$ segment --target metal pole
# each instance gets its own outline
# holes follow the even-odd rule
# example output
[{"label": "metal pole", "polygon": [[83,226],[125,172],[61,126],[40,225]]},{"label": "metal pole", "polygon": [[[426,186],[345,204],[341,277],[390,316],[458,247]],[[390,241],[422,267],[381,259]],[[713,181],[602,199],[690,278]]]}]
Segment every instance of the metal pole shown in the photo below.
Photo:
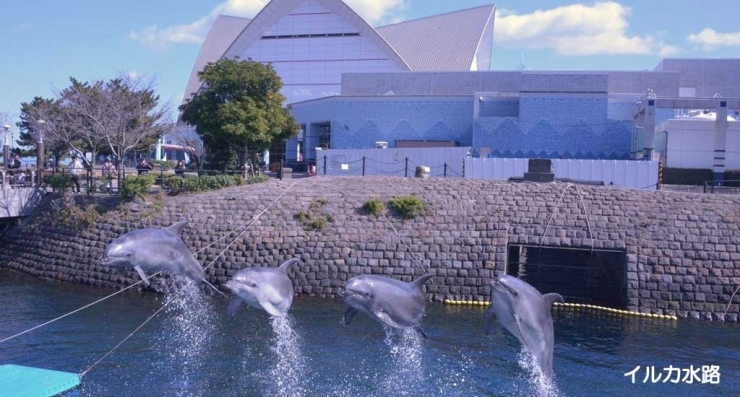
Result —
[{"label": "metal pole", "polygon": [[43,163],[44,155],[44,149],[43,134],[40,134],[40,136],[37,147],[37,175],[38,179],[37,184],[39,187],[42,183],[44,165]]},{"label": "metal pole", "polygon": [[408,157],[406,157],[405,160],[405,177],[408,177]]},{"label": "metal pole", "polygon": [[9,132],[10,126],[8,125],[4,125],[3,128],[5,132],[4,143],[4,168],[7,173],[8,169],[10,162],[10,139]]},{"label": "metal pole", "polygon": [[364,155],[362,158],[362,176],[365,176],[365,161],[366,159]]},{"label": "metal pole", "polygon": [[447,163],[444,163],[444,174],[443,174],[446,179],[447,176]]},{"label": "metal pole", "polygon": [[327,162],[326,154],[323,158],[323,165],[324,175],[326,175],[327,167],[326,161]]}]

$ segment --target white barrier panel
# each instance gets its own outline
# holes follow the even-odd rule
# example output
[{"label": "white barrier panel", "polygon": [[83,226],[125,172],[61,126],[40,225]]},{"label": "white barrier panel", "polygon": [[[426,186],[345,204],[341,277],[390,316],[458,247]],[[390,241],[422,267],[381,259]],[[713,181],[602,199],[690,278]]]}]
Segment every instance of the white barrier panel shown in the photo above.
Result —
[{"label": "white barrier panel", "polygon": [[455,177],[459,178],[463,176],[463,162],[470,150],[470,147],[447,147],[445,148],[408,148],[366,149],[330,149],[317,151],[316,173],[320,176],[360,176],[383,175],[387,176],[414,177],[417,165],[429,167],[429,177]]},{"label": "white barrier panel", "polygon": [[[602,182],[606,185],[612,185],[640,189],[648,189],[655,190],[658,182],[658,171],[659,163],[655,161],[611,160],[554,159],[552,159],[553,169],[556,179],[568,179],[593,182]],[[524,158],[465,158],[465,178],[482,179],[507,180],[511,178],[522,178],[528,167],[528,159]]]}]

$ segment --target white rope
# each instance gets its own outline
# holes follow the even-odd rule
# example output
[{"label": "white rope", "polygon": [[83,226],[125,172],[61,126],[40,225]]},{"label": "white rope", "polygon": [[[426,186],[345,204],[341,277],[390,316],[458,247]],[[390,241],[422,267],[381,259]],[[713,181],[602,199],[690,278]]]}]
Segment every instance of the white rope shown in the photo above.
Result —
[{"label": "white rope", "polygon": [[[235,238],[204,268],[204,271],[214,264],[217,259],[242,235],[265,213],[296,184],[301,180],[299,179],[294,182],[271,202],[270,204],[257,214]],[[162,304],[164,305],[148,318],[139,326],[109,351],[79,375],[82,377],[111,354],[126,341],[130,338],[159,313],[171,302],[175,301],[174,298]],[[176,297],[185,290],[181,290],[174,295]],[[239,228],[234,229],[238,230]]]},{"label": "white rope", "polygon": [[555,212],[558,208],[563,197],[565,193],[572,185],[571,183],[568,183],[561,194],[561,195],[555,207],[551,213],[547,223],[544,231],[541,237],[539,245],[541,247],[545,236],[553,217]]},{"label": "white rope", "polygon": [[[6,338],[0,340],[0,343],[7,341],[52,323],[62,319],[68,316],[90,307],[125,291],[143,282],[145,280],[141,280],[129,286],[89,304],[63,315],[31,328]],[[155,276],[160,274],[162,272],[157,272],[148,277],[147,276],[147,280]]]},{"label": "white rope", "polygon": [[[426,274],[430,274],[430,269],[426,269],[424,268],[422,259],[420,255],[412,251],[410,247],[403,239],[399,234],[397,230],[392,223],[383,212],[382,215],[383,217],[390,226],[393,231],[398,238],[415,260],[419,260],[419,266]],[[436,284],[432,277],[431,281],[436,287]]]}]

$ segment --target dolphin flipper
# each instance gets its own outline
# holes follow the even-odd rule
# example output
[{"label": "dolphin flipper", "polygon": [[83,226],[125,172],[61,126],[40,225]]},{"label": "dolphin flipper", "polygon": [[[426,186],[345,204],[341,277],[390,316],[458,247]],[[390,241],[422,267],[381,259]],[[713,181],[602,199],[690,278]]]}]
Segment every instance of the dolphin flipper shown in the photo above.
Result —
[{"label": "dolphin flipper", "polygon": [[233,297],[229,304],[228,309],[228,316],[230,319],[234,317],[238,308],[242,305],[242,301],[240,297],[236,296],[234,297]]},{"label": "dolphin flipper", "polygon": [[484,317],[483,326],[483,330],[486,335],[490,334],[491,327],[492,321],[496,318],[496,314],[492,306],[485,312]]},{"label": "dolphin flipper", "polygon": [[396,322],[386,313],[382,311],[378,311],[374,312],[375,316],[384,324],[392,328],[403,328],[401,325]]},{"label": "dolphin flipper", "polygon": [[182,230],[188,223],[188,221],[180,221],[168,227],[163,229],[164,230],[176,236],[179,236]]},{"label": "dolphin flipper", "polygon": [[137,272],[141,278],[143,282],[146,286],[149,286],[150,284],[147,276],[143,269],[139,266],[135,266],[134,268]]},{"label": "dolphin flipper", "polygon": [[263,309],[273,316],[280,317],[284,316],[285,314],[280,312],[275,308],[273,304],[267,301],[260,301],[259,303]]},{"label": "dolphin flipper", "polygon": [[343,317],[342,324],[346,326],[347,325],[349,325],[352,319],[359,311],[353,307],[349,307],[346,311]]},{"label": "dolphin flipper", "polygon": [[298,258],[292,258],[280,265],[279,268],[282,271],[286,273],[292,265],[300,261],[299,260]]}]

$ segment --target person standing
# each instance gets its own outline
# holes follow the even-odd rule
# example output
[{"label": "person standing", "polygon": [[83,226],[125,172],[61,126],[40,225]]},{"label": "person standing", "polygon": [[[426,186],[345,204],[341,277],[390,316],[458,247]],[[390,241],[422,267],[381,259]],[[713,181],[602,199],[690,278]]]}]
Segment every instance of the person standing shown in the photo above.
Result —
[{"label": "person standing", "polygon": [[14,158],[8,166],[8,170],[15,170],[10,172],[10,174],[15,183],[20,185],[25,183],[25,174],[20,170],[22,165],[19,154],[15,154]]},{"label": "person standing", "polygon": [[79,181],[79,177],[82,172],[83,166],[77,155],[73,153],[72,160],[69,165],[68,168],[70,172],[71,176],[71,181],[76,185],[78,195],[81,191]]},{"label": "person standing", "polygon": [[183,160],[178,160],[178,161],[175,168],[175,174],[181,177],[184,177],[184,173],[186,168],[184,163]]},{"label": "person standing", "polygon": [[108,157],[106,157],[103,164],[101,171],[102,176],[107,182],[106,188],[109,194],[112,192],[113,184],[113,179],[117,178],[115,166],[111,163],[111,159]]},{"label": "person standing", "polygon": [[148,164],[146,158],[142,158],[138,164],[136,168],[138,173],[138,175],[147,175],[150,170],[152,170],[152,168],[151,164]]}]

